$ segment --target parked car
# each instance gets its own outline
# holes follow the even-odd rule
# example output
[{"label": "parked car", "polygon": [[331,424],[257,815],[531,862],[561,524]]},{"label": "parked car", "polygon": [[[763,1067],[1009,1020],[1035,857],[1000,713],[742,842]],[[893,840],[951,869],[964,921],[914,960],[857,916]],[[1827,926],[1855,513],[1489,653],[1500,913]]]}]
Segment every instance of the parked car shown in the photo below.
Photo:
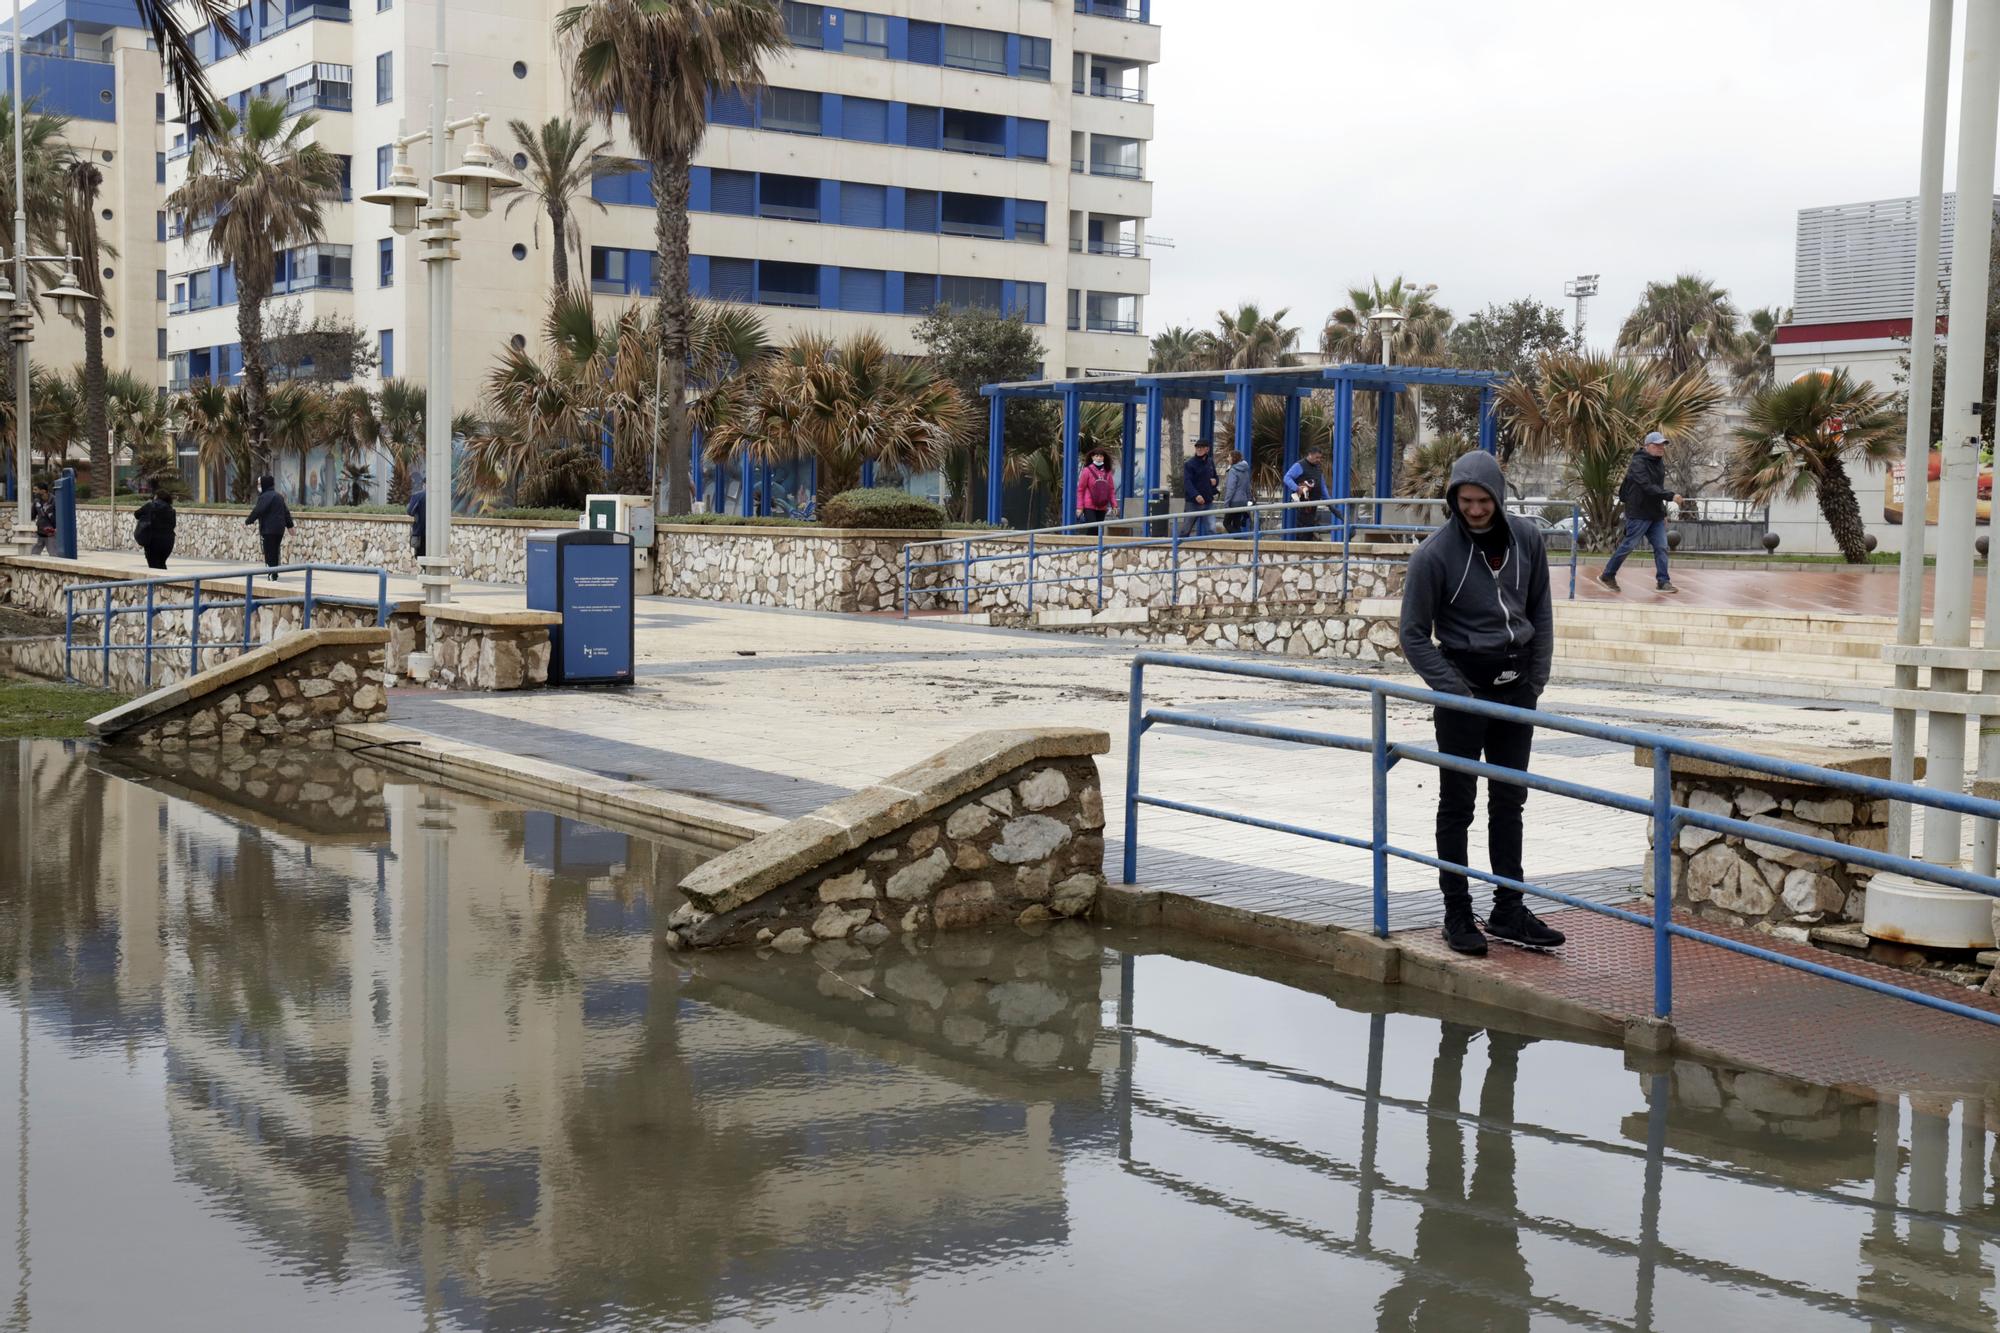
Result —
[{"label": "parked car", "polygon": [[1539,514],[1527,515],[1537,526],[1543,539],[1545,548],[1551,550],[1569,551],[1573,547],[1575,536],[1568,520],[1554,522]]}]

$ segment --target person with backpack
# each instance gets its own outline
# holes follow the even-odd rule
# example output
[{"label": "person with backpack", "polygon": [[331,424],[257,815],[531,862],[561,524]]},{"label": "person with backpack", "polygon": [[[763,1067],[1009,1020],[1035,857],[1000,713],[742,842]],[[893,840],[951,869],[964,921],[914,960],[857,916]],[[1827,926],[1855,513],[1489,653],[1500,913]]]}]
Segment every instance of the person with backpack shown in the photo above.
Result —
[{"label": "person with backpack", "polygon": [[[260,493],[244,524],[257,526],[260,535],[265,564],[274,570],[280,563],[281,546],[284,536],[295,524],[284,497],[276,490],[274,476],[265,473],[260,479]],[[275,581],[276,572],[267,576]]]},{"label": "person with backpack", "polygon": [[36,536],[30,555],[53,555],[53,546],[57,531],[56,508],[52,493],[45,486],[35,489],[31,517]]},{"label": "person with backpack", "polygon": [[150,498],[138,509],[135,520],[134,539],[146,555],[149,568],[165,570],[176,540],[177,515],[170,492],[156,485]]},{"label": "person with backpack", "polygon": [[1614,592],[1620,591],[1615,574],[1642,538],[1651,544],[1656,569],[1657,591],[1669,594],[1679,593],[1670,577],[1666,518],[1669,504],[1677,505],[1681,498],[1665,481],[1664,455],[1669,440],[1661,431],[1649,432],[1629,462],[1619,492],[1625,514],[1624,535],[1597,580]]},{"label": "person with backpack", "polygon": [[[1232,448],[1224,451],[1226,467],[1222,481],[1221,507],[1225,510],[1244,509],[1254,504],[1250,462]],[[1225,512],[1221,519],[1227,533],[1240,533],[1246,530],[1252,515],[1246,512],[1230,513]]]},{"label": "person with backpack", "polygon": [[1079,473],[1076,498],[1077,515],[1082,523],[1094,523],[1104,521],[1118,500],[1117,485],[1111,469],[1108,450],[1095,448],[1090,451],[1088,463]]}]

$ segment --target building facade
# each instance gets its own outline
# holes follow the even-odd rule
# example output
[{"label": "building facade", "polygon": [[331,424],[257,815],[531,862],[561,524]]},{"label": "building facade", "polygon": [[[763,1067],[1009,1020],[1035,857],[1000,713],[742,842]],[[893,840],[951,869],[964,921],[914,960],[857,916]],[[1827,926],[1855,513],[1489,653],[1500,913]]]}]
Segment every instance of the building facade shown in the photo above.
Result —
[{"label": "building facade", "polygon": [[[1147,79],[1161,46],[1147,0],[871,0],[868,9],[784,2],[793,48],[766,65],[767,88],[755,98],[717,96],[693,181],[691,286],[698,297],[756,304],[777,341],[799,331],[880,331],[896,351],[915,352],[914,323],[939,303],[1018,313],[1040,332],[1050,374],[1143,368],[1152,121]],[[354,199],[388,180],[397,133],[427,123],[434,8],[397,0],[261,0],[238,12],[249,45],[239,53],[207,28],[195,34],[216,94],[239,109],[259,95],[317,115],[314,138],[349,164],[347,196],[327,209],[326,241],[281,255],[275,301],[297,305],[298,319],[345,318],[371,335],[383,374],[427,381],[428,308],[414,240],[392,234],[387,210]],[[454,404],[472,406],[494,358],[506,344],[536,345],[551,284],[548,228],[530,200],[462,225],[452,330]],[[450,10],[452,112],[489,111],[493,145],[520,168],[526,162],[507,124],[570,114],[568,74],[553,27],[555,0],[480,0]],[[202,219],[165,218],[168,384],[236,376],[241,366],[232,274],[210,247]],[[602,178],[581,213],[584,253],[571,257],[608,308],[653,294],[654,214],[648,173]],[[164,126],[162,193],[185,178],[189,127],[175,120]],[[636,157],[622,124],[611,131],[612,153]],[[411,159],[427,178],[428,147],[417,145]]]}]

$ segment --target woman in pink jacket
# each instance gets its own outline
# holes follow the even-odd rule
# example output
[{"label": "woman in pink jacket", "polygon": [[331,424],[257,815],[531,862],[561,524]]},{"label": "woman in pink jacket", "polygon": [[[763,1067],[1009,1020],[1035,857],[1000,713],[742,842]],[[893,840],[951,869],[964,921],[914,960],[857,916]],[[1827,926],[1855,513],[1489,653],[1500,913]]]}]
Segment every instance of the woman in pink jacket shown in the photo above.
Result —
[{"label": "woman in pink jacket", "polygon": [[1088,464],[1080,470],[1077,487],[1076,505],[1079,521],[1087,523],[1103,521],[1117,504],[1117,487],[1110,465],[1108,452],[1098,447],[1090,452]]}]

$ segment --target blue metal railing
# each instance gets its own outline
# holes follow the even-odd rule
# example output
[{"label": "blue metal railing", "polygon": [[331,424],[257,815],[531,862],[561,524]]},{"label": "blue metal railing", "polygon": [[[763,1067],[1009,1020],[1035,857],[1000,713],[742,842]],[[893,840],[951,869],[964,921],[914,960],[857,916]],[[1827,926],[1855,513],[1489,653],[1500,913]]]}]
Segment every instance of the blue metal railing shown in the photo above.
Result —
[{"label": "blue metal railing", "polygon": [[[1126,579],[1167,579],[1170,585],[1170,604],[1179,604],[1183,549],[1236,551],[1234,544],[1249,543],[1248,559],[1225,564],[1204,558],[1192,570],[1203,575],[1247,571],[1248,603],[1257,603],[1264,568],[1342,567],[1341,599],[1350,597],[1354,562],[1402,564],[1406,556],[1384,561],[1364,552],[1357,558],[1353,542],[1379,536],[1418,537],[1430,534],[1440,524],[1385,521],[1389,510],[1443,510],[1445,500],[1392,497],[1350,497],[1315,501],[1274,503],[1143,517],[1113,519],[1023,531],[909,543],[903,548],[902,615],[908,618],[918,592],[935,601],[957,594],[964,614],[971,614],[973,595],[1023,587],[1027,611],[1033,612],[1036,589],[1094,582],[1097,609],[1104,609],[1106,584]],[[1581,527],[1581,506],[1569,500],[1510,505],[1510,513],[1531,517],[1551,503],[1569,509],[1567,522],[1544,526],[1545,541],[1568,546],[1568,599],[1576,598]],[[1166,569],[1106,569],[1105,555],[1147,549],[1169,551]],[[1340,555],[1291,555],[1283,545],[1272,551],[1271,541],[1311,541],[1319,534],[1341,545]],[[1038,576],[1038,563],[1095,554],[1094,572]],[[979,566],[1025,560],[1026,578],[974,581]],[[1214,528],[1218,519],[1243,516],[1245,531],[1185,533],[1193,525]],[[958,581],[919,581],[928,571],[958,570]],[[1109,530],[1134,527],[1166,536],[1113,537]],[[1325,522],[1297,522],[1320,508],[1330,512]]]},{"label": "blue metal railing", "polygon": [[[203,650],[233,649],[243,653],[264,643],[253,637],[255,614],[261,608],[292,605],[302,606],[301,628],[311,628],[314,605],[329,603],[349,605],[368,604],[353,597],[314,595],[314,574],[359,574],[377,579],[375,606],[378,627],[389,624],[388,572],[383,568],[327,564],[295,564],[73,585],[65,590],[64,679],[76,680],[72,664],[77,653],[101,656],[100,683],[110,687],[112,653],[142,651],[145,689],[152,688],[154,654],[187,654],[190,675],[199,674]],[[242,610],[241,636],[205,644],[202,639],[202,616],[232,610]],[[189,613],[189,643],[168,645],[155,643],[154,624],[157,615],[184,611]],[[304,573],[303,592],[257,597],[254,582],[259,576]],[[126,644],[112,643],[112,625],[117,616],[143,616],[144,641]],[[204,583],[231,583],[243,580],[243,597],[204,598]],[[192,585],[191,598],[184,602],[165,603],[158,600],[157,589],[170,585]],[[77,619],[98,619],[99,642],[79,644],[76,640]],[[113,600],[122,589],[144,589],[144,602],[118,605]],[[87,595],[93,604],[100,593],[103,602],[77,609],[77,597]]]},{"label": "blue metal railing", "polygon": [[[1672,940],[1691,939],[1753,958],[2000,1027],[1999,1014],[1686,926],[1672,919],[1672,845],[1681,827],[1690,826],[2000,899],[2000,879],[1674,804],[1671,763],[1676,756],[1752,770],[1786,781],[1834,788],[1872,800],[1893,800],[1986,820],[2000,820],[2000,801],[1853,774],[1664,735],[1428,690],[1418,686],[1289,666],[1142,650],[1133,660],[1128,724],[1123,883],[1136,883],[1139,807],[1144,805],[1322,841],[1372,854],[1373,933],[1388,937],[1388,865],[1392,857],[1645,926],[1654,932],[1654,1014],[1663,1021],[1672,1017]],[[1646,915],[1454,863],[1389,843],[1387,774],[1397,762],[1407,760],[1647,817],[1652,827],[1652,912]],[[1141,737],[1157,724],[1365,753],[1371,756],[1372,831],[1364,838],[1141,793]],[[1442,753],[1388,738],[1387,705],[1390,699],[1439,707],[1652,751],[1652,794],[1642,797]],[[1372,730],[1362,737],[1144,706],[1144,670],[1149,665],[1231,676],[1308,684],[1368,695]]]}]

